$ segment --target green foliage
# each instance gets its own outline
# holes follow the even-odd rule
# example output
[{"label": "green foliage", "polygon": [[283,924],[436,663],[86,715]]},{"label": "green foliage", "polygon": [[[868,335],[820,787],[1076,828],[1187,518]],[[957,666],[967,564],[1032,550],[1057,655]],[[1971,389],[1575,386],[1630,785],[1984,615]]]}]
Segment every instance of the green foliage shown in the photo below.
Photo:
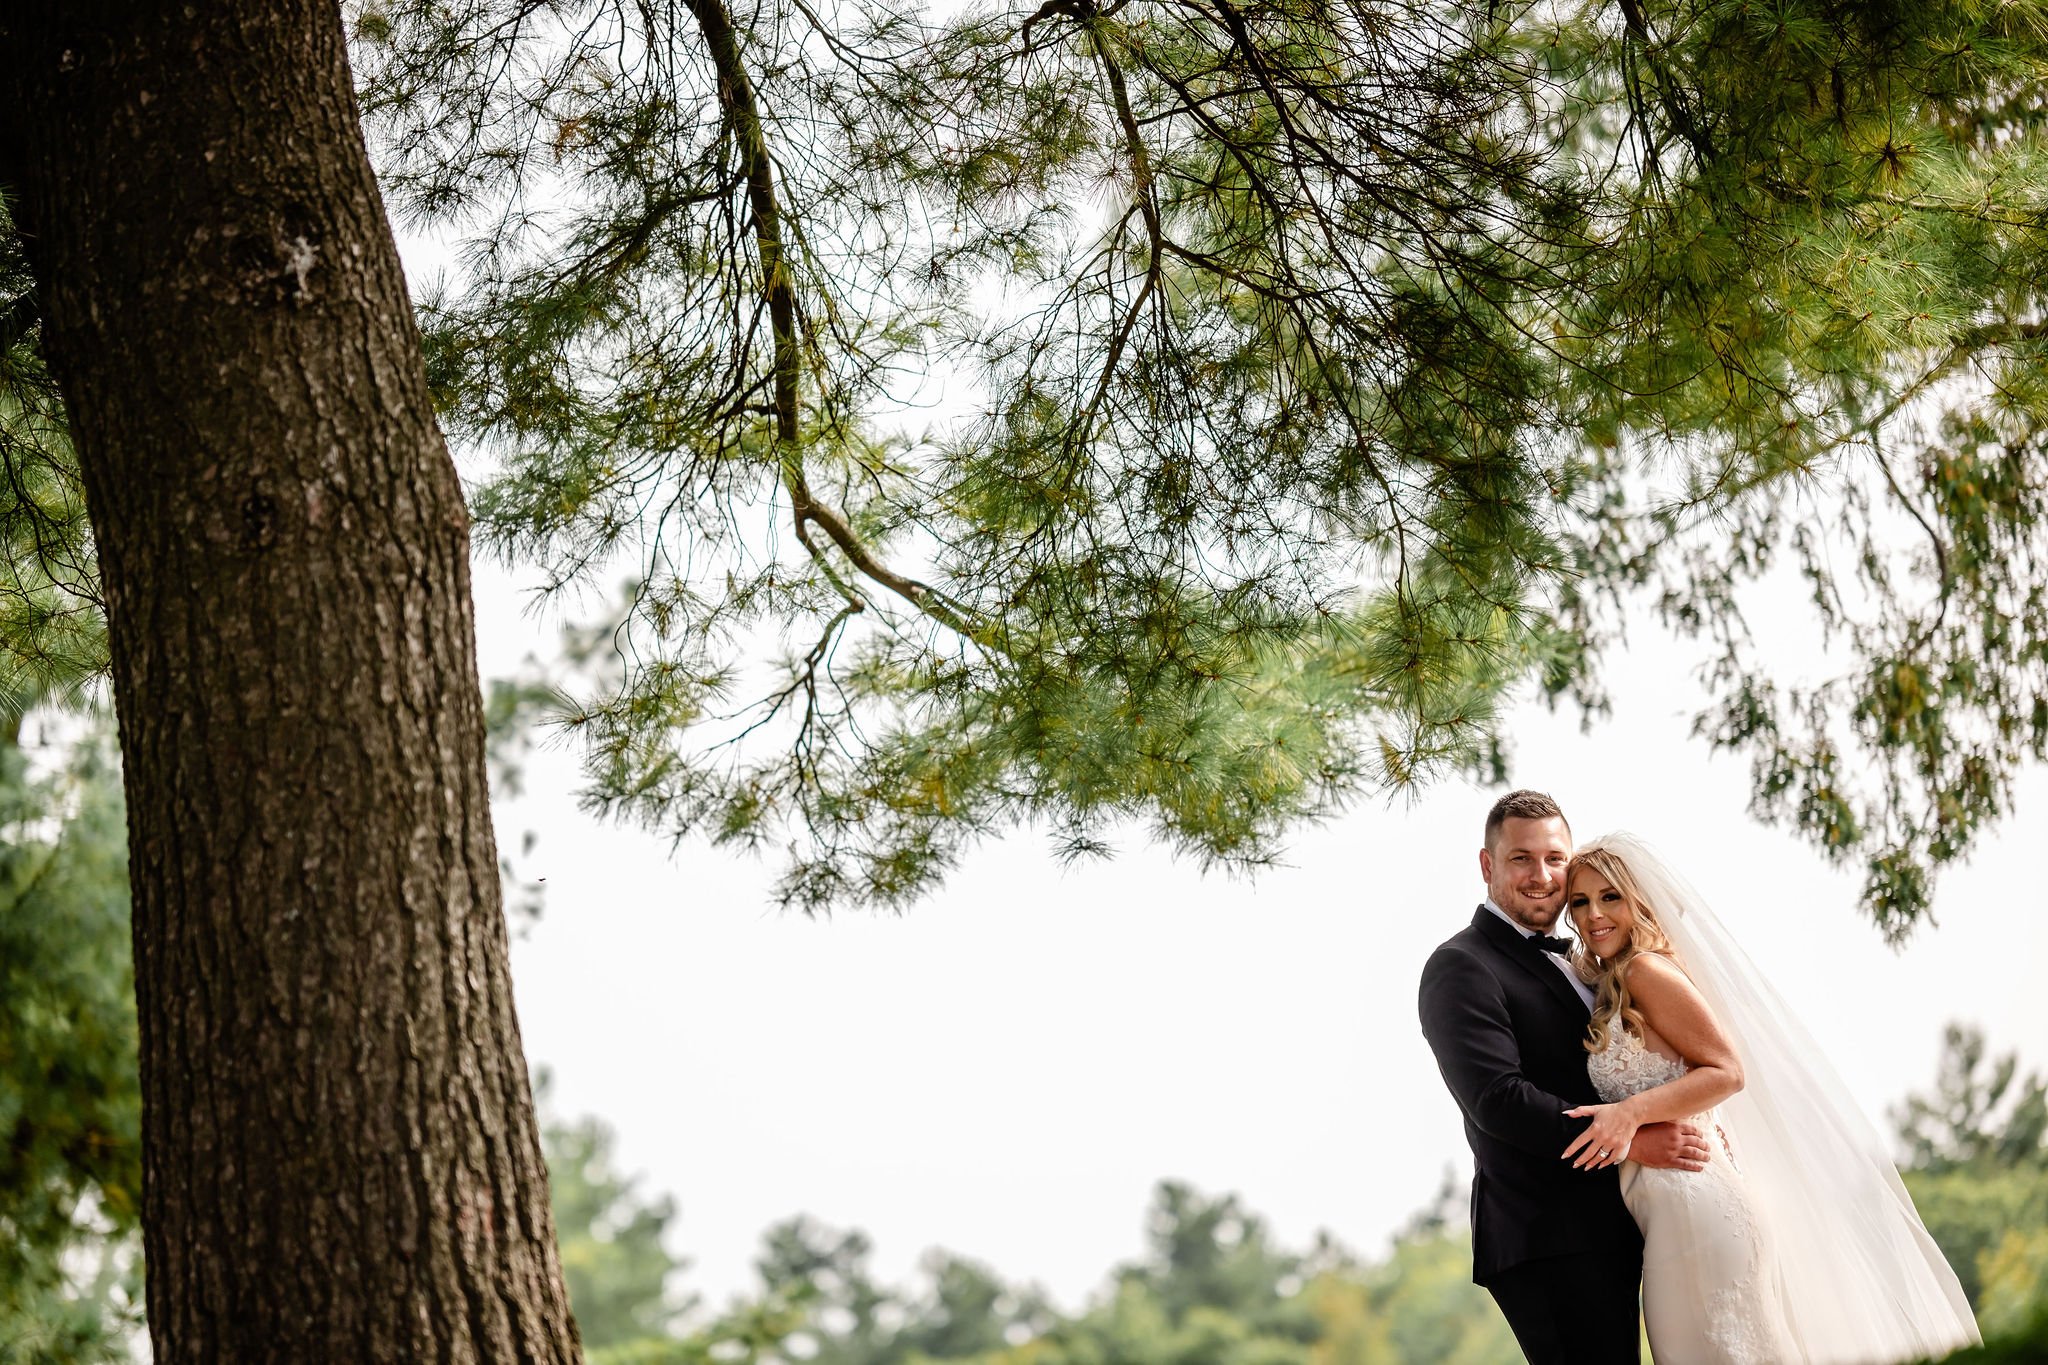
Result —
[{"label": "green foliage", "polygon": [[1471,1283],[1471,1248],[1464,1234],[1440,1233],[1433,1236],[1412,1234],[1396,1241],[1388,1261],[1351,1276],[1324,1276],[1309,1289],[1319,1329],[1311,1365],[1422,1365],[1429,1361],[1450,1365],[1509,1365],[1521,1357],[1512,1333],[1488,1294]]},{"label": "green foliage", "polygon": [[0,745],[0,1360],[83,1361],[122,1357],[123,1339],[139,1326],[141,1304],[135,1233],[141,1182],[136,1030],[128,923],[125,818],[118,771],[103,740],[78,745],[65,768],[37,777],[18,744]]},{"label": "green foliage", "polygon": [[103,609],[98,593],[97,568],[81,485],[59,396],[40,355],[37,298],[3,192],[0,186],[0,722],[11,734],[30,705],[46,701],[79,703],[87,680],[105,668],[106,656]]},{"label": "green foliage", "polygon": [[2048,1217],[2040,1216],[2042,1201],[2037,1190],[2033,1195],[2037,1214],[2029,1222],[2025,1210],[2019,1210],[2002,1238],[1978,1259],[1978,1269],[1982,1277],[1981,1298],[1978,1304],[1980,1326],[1988,1336],[2024,1335],[2048,1314]]},{"label": "green foliage", "polygon": [[[882,1287],[872,1276],[867,1238],[799,1218],[772,1229],[764,1236],[758,1293],[687,1333],[606,1342],[591,1353],[602,1365],[686,1365],[799,1359],[830,1365],[1256,1365],[1508,1364],[1518,1358],[1511,1335],[1485,1293],[1470,1283],[1470,1244],[1460,1230],[1421,1220],[1398,1238],[1388,1259],[1361,1264],[1323,1239],[1306,1256],[1280,1250],[1235,1197],[1210,1198],[1171,1182],[1160,1185],[1147,1220],[1149,1250],[1140,1261],[1117,1269],[1100,1298],[1078,1315],[1059,1314],[1033,1289],[1008,1285],[986,1267],[941,1251],[926,1256],[916,1288]],[[566,1240],[579,1238],[580,1219],[558,1211]]]},{"label": "green foliage", "polygon": [[1509,1365],[1520,1358],[1511,1333],[1486,1293],[1471,1283],[1471,1251],[1467,1235],[1438,1218],[1418,1221],[1395,1240],[1389,1256],[1376,1263],[1361,1263],[1324,1239],[1304,1257],[1270,1247],[1260,1221],[1244,1212],[1235,1197],[1207,1198],[1169,1182],[1159,1188],[1149,1220],[1152,1248],[1147,1260],[1117,1272],[1113,1293],[1088,1311],[1032,1341],[990,1358],[986,1365],[1119,1365],[1123,1362],[1194,1365],[1222,1362],[1280,1365],[1422,1365],[1439,1361],[1465,1365]]},{"label": "green foliage", "polygon": [[[1195,857],[1246,865],[1269,858],[1284,828],[1362,787],[1402,786],[1450,766],[1495,763],[1489,726],[1505,690],[1562,644],[1533,609],[1536,577],[1566,562],[1552,525],[1559,462],[1541,446],[1544,358],[1530,354],[1511,308],[1558,285],[1550,255],[1581,240],[1570,188],[1547,175],[1518,115],[1504,29],[1470,13],[1418,6],[1401,24],[1304,5],[1260,6],[1232,26],[1176,6],[967,13],[942,24],[884,6],[743,13],[705,2],[681,11],[558,10],[507,25],[492,7],[368,6],[358,20],[365,100],[395,202],[442,229],[477,232],[464,271],[424,309],[429,362],[451,431],[496,462],[473,498],[482,540],[566,582],[619,559],[637,571],[617,644],[623,675],[562,717],[589,745],[594,798],[603,808],[747,847],[795,845],[785,900],[904,902],[929,887],[971,838],[1017,821],[1041,824],[1072,854],[1099,853],[1105,827],[1135,817]],[[891,429],[891,385],[921,372],[976,385],[985,410],[925,439]],[[760,644],[786,651],[778,680],[746,667]]]},{"label": "green foliage", "polygon": [[[1610,141],[1633,164],[1615,179],[1628,220],[1566,330],[1585,333],[1592,381],[1577,390],[1598,457],[1586,484],[1597,515],[1579,545],[1586,594],[1648,583],[1669,622],[1714,644],[1707,680],[1717,699],[1697,724],[1710,743],[1752,755],[1756,814],[1793,824],[1831,858],[1864,866],[1869,911],[1896,938],[1926,915],[1933,876],[2009,808],[2014,773],[2048,744],[2048,672],[2037,644],[2048,624],[2042,592],[2042,254],[2048,245],[2042,129],[2032,91],[2042,79],[2048,16],[2039,5],[1733,5],[1712,1],[1626,10],[1627,23],[1562,28],[1553,63],[1582,82],[1558,122],[1592,147],[1610,140],[1600,112],[1618,101],[1626,112]],[[1742,606],[1754,595],[1806,600],[1831,659],[1813,676],[1794,635],[1753,637]],[[1610,635],[1620,620],[1568,595],[1574,616]]]},{"label": "green foliage", "polygon": [[1945,1029],[1942,1059],[1933,1094],[1911,1094],[1890,1114],[1908,1151],[1908,1166],[1917,1171],[1940,1175],[1959,1169],[2048,1168],[2048,1086],[2039,1075],[2021,1076],[2016,1052],[1989,1059],[1982,1029],[1953,1023]]},{"label": "green foliage", "polygon": [[[1502,706],[1526,682],[1599,710],[1603,654],[1645,598],[1710,649],[1700,735],[1753,761],[1753,808],[1864,871],[1869,912],[1895,938],[1927,918],[1935,876],[2009,810],[2015,773],[2048,753],[2048,561],[2041,544],[2048,148],[2033,92],[2048,73],[2048,4],[1691,1],[1612,8],[1375,0],[1060,0],[1038,7],[757,6],[358,0],[350,6],[364,113],[395,210],[462,248],[458,267],[421,300],[425,361],[445,426],[479,464],[472,499],[478,541],[566,591],[624,576],[630,584],[598,658],[554,718],[581,739],[596,808],[737,848],[786,851],[785,902],[902,904],[930,889],[976,838],[1027,823],[1082,857],[1133,821],[1201,861],[1257,866],[1300,820],[1458,768],[1503,774]],[[75,462],[36,350],[35,303],[11,232],[0,222],[0,523],[15,577],[0,586],[0,698],[97,667],[105,652]],[[1813,669],[1744,614],[1758,597],[1809,604],[1797,643],[1830,646]],[[560,679],[493,700],[510,720]]]},{"label": "green foliage", "polygon": [[[793,846],[786,901],[902,903],[930,886],[975,836],[1026,821],[1082,855],[1131,817],[1200,859],[1258,863],[1296,819],[1460,765],[1497,769],[1500,700],[1524,678],[1598,707],[1600,655],[1640,588],[1716,649],[1702,734],[1755,759],[1755,808],[1866,867],[1871,912],[1895,936],[1925,916],[1932,876],[2006,809],[2016,768],[2048,747],[2048,618],[2036,545],[2044,154],[2028,90],[2048,69],[2040,5],[1525,7],[1351,3],[974,5],[937,17],[880,5],[739,9],[704,0],[673,11],[374,3],[357,12],[364,95],[395,202],[471,248],[425,311],[429,361],[451,431],[495,461],[474,498],[483,540],[566,584],[613,563],[632,567],[613,676],[562,715],[588,741],[594,799],[606,809],[745,847]],[[1843,673],[1796,684],[1744,626],[1743,597],[1800,576]],[[921,375],[963,395],[934,432],[901,430],[904,383]],[[773,677],[748,664],[765,643],[784,652]]]},{"label": "green foliage", "polygon": [[[1909,1169],[1903,1173],[1908,1188],[1928,1230],[1949,1260],[1974,1306],[1982,1313],[1988,1310],[1987,1289],[1991,1263],[2004,1252],[2009,1258],[1999,1277],[2008,1285],[2025,1269],[2026,1235],[2048,1226],[2048,1173],[2036,1168],[1960,1168],[1938,1174]],[[2028,1307],[2048,1300],[2048,1283],[2019,1286]],[[2021,1240],[2007,1247],[2008,1233],[2017,1234]]]},{"label": "green foliage", "polygon": [[1910,1156],[1904,1178],[1927,1227],[1957,1272],[1988,1336],[2027,1332],[2036,1317],[2048,1312],[2048,1115],[2044,1115],[2044,1083],[2038,1075],[2020,1076],[2016,1053],[1989,1058],[1982,1030],[1954,1024],[1946,1030],[1941,1067],[1932,1093],[1910,1095],[1891,1115]]},{"label": "green foliage", "polygon": [[1258,1336],[1305,1338],[1307,1321],[1300,1307],[1280,1308],[1285,1286],[1303,1279],[1305,1259],[1273,1248],[1263,1221],[1242,1208],[1235,1195],[1207,1198],[1183,1183],[1168,1181],[1158,1187],[1147,1220],[1148,1257],[1118,1272],[1120,1289],[1141,1291],[1144,1298],[1157,1303],[1169,1322],[1182,1323],[1199,1310],[1216,1310],[1246,1321]]},{"label": "green foliage", "polygon": [[[685,1264],[663,1244],[676,1213],[672,1198],[647,1198],[638,1191],[636,1181],[617,1172],[613,1163],[614,1133],[600,1121],[587,1118],[575,1122],[545,1121],[542,1125],[557,1243],[565,1281],[583,1347],[592,1362],[631,1359],[641,1344],[663,1340],[690,1305],[674,1284]],[[544,1072],[535,1081],[537,1102],[545,1103],[549,1079]]]},{"label": "green foliage", "polygon": [[2036,1365],[2048,1357],[2048,1311],[2037,1311],[2029,1323],[2015,1331],[2002,1331],[1988,1337],[1983,1346],[1962,1350],[1943,1358],[1944,1365]]}]

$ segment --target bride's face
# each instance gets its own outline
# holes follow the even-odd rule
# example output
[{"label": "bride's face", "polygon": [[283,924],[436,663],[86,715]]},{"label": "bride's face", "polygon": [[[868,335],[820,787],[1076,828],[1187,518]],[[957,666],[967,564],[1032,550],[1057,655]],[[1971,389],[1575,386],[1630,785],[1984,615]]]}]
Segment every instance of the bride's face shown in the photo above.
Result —
[{"label": "bride's face", "polygon": [[1635,918],[1633,910],[1625,896],[1594,868],[1582,865],[1571,873],[1567,894],[1567,909],[1577,933],[1595,957],[1605,960],[1618,955],[1631,939]]}]

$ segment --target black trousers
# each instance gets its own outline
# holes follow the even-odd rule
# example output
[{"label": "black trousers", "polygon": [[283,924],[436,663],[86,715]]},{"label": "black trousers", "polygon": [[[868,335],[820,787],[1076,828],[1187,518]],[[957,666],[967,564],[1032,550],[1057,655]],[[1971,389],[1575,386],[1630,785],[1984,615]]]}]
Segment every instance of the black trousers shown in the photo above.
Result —
[{"label": "black trousers", "polygon": [[1498,1273],[1486,1284],[1507,1320],[1529,1365],[1639,1365],[1641,1252],[1637,1249],[1628,1252],[1590,1253],[1532,1261]]}]

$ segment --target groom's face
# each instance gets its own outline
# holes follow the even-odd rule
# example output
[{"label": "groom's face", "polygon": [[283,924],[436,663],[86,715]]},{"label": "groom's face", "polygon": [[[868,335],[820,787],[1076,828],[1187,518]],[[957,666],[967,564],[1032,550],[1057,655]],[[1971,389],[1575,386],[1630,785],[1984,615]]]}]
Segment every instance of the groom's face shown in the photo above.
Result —
[{"label": "groom's face", "polygon": [[1562,911],[1566,891],[1565,876],[1572,854],[1570,831],[1562,817],[1537,818],[1510,817],[1503,821],[1493,844],[1480,852],[1481,869],[1491,898],[1510,918],[1532,930],[1548,932]]}]

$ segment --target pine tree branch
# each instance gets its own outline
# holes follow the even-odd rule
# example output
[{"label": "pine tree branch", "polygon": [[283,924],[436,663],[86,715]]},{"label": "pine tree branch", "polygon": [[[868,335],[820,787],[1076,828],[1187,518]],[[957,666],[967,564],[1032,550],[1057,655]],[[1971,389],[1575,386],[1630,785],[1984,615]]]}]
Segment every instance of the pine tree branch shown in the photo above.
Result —
[{"label": "pine tree branch", "polygon": [[0,353],[8,350],[36,326],[40,319],[39,305],[33,290],[17,296],[0,309]]},{"label": "pine tree branch", "polygon": [[[1110,344],[1095,391],[1075,428],[1085,441],[1109,389],[1135,325],[1158,285],[1163,265],[1163,231],[1149,155],[1130,103],[1124,73],[1099,32],[1094,47],[1109,86],[1115,110],[1125,138],[1132,169],[1133,189],[1149,241],[1145,277]],[[1097,19],[1094,6],[1084,2],[1079,8],[1090,20]]]},{"label": "pine tree branch", "polygon": [[[1692,150],[1702,166],[1710,164],[1715,158],[1714,148],[1658,58],[1642,0],[1621,0],[1620,6],[1626,31],[1650,72],[1657,99],[1675,131]],[[1640,94],[1631,80],[1631,102],[1637,105],[1639,118],[1642,113]],[[1653,164],[1655,159],[1655,142],[1651,146]]]},{"label": "pine tree branch", "polygon": [[1906,647],[1908,651],[1916,650],[1932,638],[1945,622],[1955,583],[1951,569],[1947,544],[1900,485],[1878,441],[1877,432],[1874,427],[1871,434],[1873,451],[1878,468],[1895,500],[1921,528],[1928,538],[1936,560],[1937,574],[1937,609],[1935,619],[1927,624],[1910,639]]},{"label": "pine tree branch", "polygon": [[2001,342],[2039,338],[2043,333],[2043,323],[1976,328],[1950,350],[1946,357],[1893,397],[1876,416],[1857,428],[1868,433],[1879,470],[1894,499],[1920,527],[1928,539],[1936,561],[1937,605],[1936,618],[1917,631],[1907,645],[1908,650],[1921,648],[1945,623],[1956,580],[1951,568],[1948,544],[1901,486],[1878,440],[1883,426],[1900,409],[1970,357]]},{"label": "pine tree branch", "polygon": [[[815,561],[825,565],[825,556],[808,533],[807,526],[816,522],[863,575],[900,597],[924,615],[984,645],[989,632],[975,630],[928,585],[892,570],[862,541],[841,512],[815,496],[804,474],[801,455],[800,359],[796,300],[783,232],[773,164],[755,90],[740,56],[735,25],[721,0],[687,0],[703,35],[718,79],[718,97],[739,152],[772,334],[775,424],[784,482],[792,501],[797,536]],[[827,577],[855,610],[866,607],[865,601],[826,565]]]},{"label": "pine tree branch", "polygon": [[[1162,233],[1154,241],[1155,256],[1169,253],[1240,285],[1280,307],[1295,322],[1319,372],[1333,382],[1343,376],[1324,354],[1314,319],[1306,305],[1308,291],[1287,263],[1284,236],[1280,247],[1281,277],[1263,284],[1241,271],[1233,269],[1211,253],[1190,251]],[[1172,91],[1180,103],[1170,116],[1186,115],[1216,144],[1244,178],[1247,190],[1256,198],[1275,226],[1286,223],[1295,216],[1260,162],[1236,134],[1208,110],[1205,99],[1167,66],[1152,66],[1147,73]],[[1370,458],[1371,435],[1361,425],[1350,403],[1340,407],[1368,474],[1384,495],[1390,511],[1398,506],[1399,498],[1377,460]],[[1293,120],[1286,116],[1281,93],[1262,77],[1262,88],[1277,110],[1292,143],[1298,143]],[[1333,240],[1343,236],[1322,205],[1311,197],[1309,209],[1318,226]],[[1136,146],[1137,119],[1125,123],[1125,131]],[[1322,144],[1308,138],[1308,143],[1320,153]],[[1255,51],[1244,54],[1249,62],[1258,60]],[[1346,262],[1354,283],[1358,283],[1356,272]]]},{"label": "pine tree branch", "polygon": [[764,297],[770,313],[773,341],[774,401],[778,444],[792,448],[799,438],[799,362],[794,289],[786,263],[780,208],[775,188],[773,166],[754,88],[740,57],[737,36],[731,17],[720,0],[687,0],[705,38],[717,76],[719,102],[738,145],[756,241]]},{"label": "pine tree branch", "polygon": [[2048,227],[2048,212],[2038,212],[2025,216],[1996,212],[1988,201],[1953,201],[1879,193],[1866,193],[1857,197],[1862,201],[1878,203],[1924,212],[1948,214],[1990,224],[2040,230]]}]

